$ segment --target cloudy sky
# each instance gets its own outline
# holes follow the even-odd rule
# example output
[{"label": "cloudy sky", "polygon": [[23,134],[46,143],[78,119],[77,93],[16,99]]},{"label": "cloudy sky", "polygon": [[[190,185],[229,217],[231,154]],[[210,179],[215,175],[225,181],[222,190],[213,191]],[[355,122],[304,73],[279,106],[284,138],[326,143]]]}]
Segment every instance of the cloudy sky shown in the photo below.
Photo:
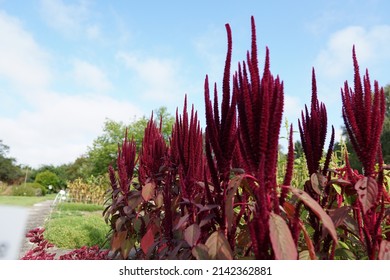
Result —
[{"label": "cloudy sky", "polygon": [[390,62],[390,2],[386,0],[263,1],[259,0],[189,1],[140,1],[44,0],[38,1],[0,0],[0,139],[10,147],[10,156],[15,157],[18,163],[35,167],[45,164],[69,163],[87,151],[93,140],[102,133],[103,124],[106,118],[128,123],[140,116],[149,116],[151,111],[165,105],[173,115],[177,106],[181,109],[185,93],[194,105],[200,115],[204,116],[203,87],[205,75],[220,88],[226,50],[225,23],[230,23],[233,34],[233,68],[246,57],[246,52],[250,47],[250,16],[256,17],[259,58],[263,64],[266,45],[270,48],[271,70],[274,75],[279,75],[285,84],[285,117],[296,127],[300,112],[310,100],[312,66],[316,70],[319,99],[327,105],[329,122],[340,132],[341,124],[340,88],[346,79],[352,84],[353,75],[351,53],[352,45],[355,44],[361,69],[369,68],[371,80],[378,80],[383,87],[390,82],[389,68]]}]

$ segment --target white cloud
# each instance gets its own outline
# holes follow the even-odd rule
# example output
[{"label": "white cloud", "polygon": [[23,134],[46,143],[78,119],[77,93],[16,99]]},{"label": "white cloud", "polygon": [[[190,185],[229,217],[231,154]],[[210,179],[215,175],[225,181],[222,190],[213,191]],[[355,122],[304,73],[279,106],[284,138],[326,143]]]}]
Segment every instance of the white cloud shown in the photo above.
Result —
[{"label": "white cloud", "polygon": [[86,35],[90,39],[98,39],[100,35],[100,29],[98,25],[90,23],[91,19],[90,7],[89,6],[90,1],[80,0],[75,3],[70,4],[62,0],[41,0],[41,13],[45,21],[49,26],[67,36]]},{"label": "white cloud", "polygon": [[21,22],[17,19],[6,14],[0,11],[0,36],[1,40],[0,49],[0,76],[7,79],[21,90],[26,90],[31,91],[38,88],[46,87],[50,82],[52,77],[47,65],[49,58],[48,53],[41,49],[31,35],[23,29]]},{"label": "white cloud", "polygon": [[329,40],[325,49],[321,50],[315,62],[316,67],[322,75],[332,79],[336,79],[341,77],[345,77],[346,73],[352,71],[352,47],[354,44],[356,49],[359,65],[374,65],[382,63],[390,59],[390,53],[387,48],[390,44],[390,25],[378,25],[368,29],[358,26],[350,26],[338,31],[331,35]]},{"label": "white cloud", "polygon": [[175,61],[171,59],[156,58],[150,57],[141,57],[128,53],[121,52],[117,54],[117,58],[125,64],[127,68],[128,68],[135,73],[135,78],[133,75],[133,83],[136,88],[138,84],[143,86],[141,88],[137,88],[139,91],[139,95],[149,100],[169,102],[174,104],[177,100],[181,101],[185,93],[181,88],[181,83],[179,69],[179,64]]},{"label": "white cloud", "polygon": [[105,73],[98,67],[88,62],[77,59],[73,61],[73,77],[77,83],[90,89],[99,92],[104,92],[110,90],[112,86]]},{"label": "white cloud", "polygon": [[68,96],[60,92],[53,92],[52,87],[56,80],[55,72],[50,62],[48,53],[36,42],[31,34],[27,32],[19,20],[4,13],[0,13],[0,35],[2,39],[0,46],[0,89],[4,84],[16,94],[10,95],[0,90],[0,101],[5,94],[8,104],[15,104],[11,116],[0,111],[0,122],[1,140],[10,147],[10,155],[16,158],[19,164],[26,164],[36,167],[41,164],[59,164],[73,161],[78,156],[86,152],[87,146],[92,144],[92,140],[101,134],[102,126],[105,118],[126,122],[133,120],[135,116],[141,116],[142,112],[131,103],[117,100],[98,93],[98,89],[107,89],[111,84],[102,70],[81,60],[75,60],[74,76],[83,80],[91,90],[86,94]]},{"label": "white cloud", "polygon": [[24,111],[15,119],[0,118],[0,131],[7,132],[2,135],[5,143],[11,147],[11,155],[17,158],[18,162],[23,163],[27,163],[35,167],[41,164],[57,164],[70,162],[74,160],[79,156],[87,151],[87,146],[91,145],[94,138],[101,134],[103,122],[107,118],[119,121],[129,122],[135,116],[141,116],[141,112],[133,105],[127,102],[123,102],[104,96],[64,96],[54,93],[43,93],[39,98],[40,101],[35,111]]}]

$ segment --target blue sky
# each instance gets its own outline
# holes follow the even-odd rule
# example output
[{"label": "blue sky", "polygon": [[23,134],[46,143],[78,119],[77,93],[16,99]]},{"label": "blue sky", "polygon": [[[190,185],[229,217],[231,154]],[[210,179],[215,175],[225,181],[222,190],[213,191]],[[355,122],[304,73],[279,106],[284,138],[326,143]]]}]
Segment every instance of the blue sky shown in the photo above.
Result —
[{"label": "blue sky", "polygon": [[195,104],[204,127],[203,83],[207,73],[211,82],[217,82],[220,89],[226,51],[225,23],[229,23],[233,33],[233,71],[246,56],[246,52],[250,47],[250,16],[256,17],[259,61],[263,64],[266,45],[270,48],[271,71],[285,82],[285,116],[296,128],[300,112],[310,101],[312,67],[316,69],[319,100],[327,106],[329,123],[334,125],[339,135],[342,124],[340,98],[340,88],[347,79],[352,86],[353,75],[351,52],[354,43],[361,70],[369,69],[371,80],[378,80],[382,87],[390,82],[389,68],[390,62],[390,2],[385,0],[267,1],[242,0],[238,1],[140,1],[44,0],[38,1],[0,0],[0,139],[11,148],[10,155],[16,158],[18,163],[37,167],[42,164],[58,164],[71,162],[86,151],[96,137],[101,134],[104,120],[108,118],[127,123],[143,115],[149,116],[153,109],[165,105],[173,115],[177,107],[182,108],[184,94],[188,95],[189,102]]}]

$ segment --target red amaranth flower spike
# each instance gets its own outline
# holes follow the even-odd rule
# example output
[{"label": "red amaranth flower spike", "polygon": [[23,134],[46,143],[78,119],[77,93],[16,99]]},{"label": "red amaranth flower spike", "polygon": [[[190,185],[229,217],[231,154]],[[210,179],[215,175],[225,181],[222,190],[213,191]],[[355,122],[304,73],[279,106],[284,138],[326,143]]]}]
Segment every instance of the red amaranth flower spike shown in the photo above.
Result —
[{"label": "red amaranth flower spike", "polygon": [[300,135],[303,148],[306,158],[309,174],[310,175],[319,171],[320,161],[322,157],[324,148],[327,131],[327,115],[326,108],[324,104],[319,102],[317,96],[317,89],[316,84],[315,71],[313,67],[312,74],[312,90],[310,114],[305,104],[305,114],[302,110],[301,116],[303,121],[298,120]]},{"label": "red amaranth flower spike", "polygon": [[350,140],[356,153],[364,168],[364,174],[367,176],[372,176],[375,170],[375,165],[379,150],[380,140],[380,136],[382,131],[385,115],[386,106],[384,92],[383,88],[379,88],[378,82],[374,81],[374,91],[372,91],[369,78],[368,69],[363,77],[363,84],[360,77],[359,67],[356,56],[355,47],[353,47],[354,81],[354,89],[349,88],[347,80],[341,92],[343,107],[343,117]]}]

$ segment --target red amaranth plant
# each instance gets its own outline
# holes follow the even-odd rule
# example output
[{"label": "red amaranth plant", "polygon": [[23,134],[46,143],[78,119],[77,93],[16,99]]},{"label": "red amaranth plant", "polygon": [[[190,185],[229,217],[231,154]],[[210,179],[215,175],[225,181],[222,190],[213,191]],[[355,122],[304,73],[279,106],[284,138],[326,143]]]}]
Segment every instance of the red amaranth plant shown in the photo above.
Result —
[{"label": "red amaranth plant", "polygon": [[[343,117],[350,140],[356,153],[364,168],[364,176],[355,182],[353,182],[358,198],[354,206],[354,215],[358,222],[360,237],[364,240],[369,258],[376,259],[380,246],[382,240],[381,229],[380,225],[385,217],[385,199],[383,193],[386,192],[383,182],[383,162],[380,144],[380,136],[382,131],[385,115],[385,98],[383,88],[379,88],[378,82],[374,80],[374,90],[372,90],[368,72],[367,69],[362,81],[360,75],[358,62],[356,57],[355,48],[353,46],[354,84],[354,89],[349,88],[347,80],[341,92],[343,104]],[[379,163],[379,171],[375,170],[375,163]]]},{"label": "red amaranth plant", "polygon": [[363,83],[360,76],[359,67],[356,56],[355,47],[353,47],[354,81],[354,89],[349,88],[347,80],[344,85],[344,89],[341,89],[341,93],[343,105],[343,117],[350,140],[356,153],[364,168],[364,176],[372,176],[375,170],[375,164],[377,160],[380,143],[380,136],[382,131],[385,115],[386,105],[384,92],[383,88],[379,88],[378,82],[374,80],[374,89],[372,90],[368,72],[363,76]]},{"label": "red amaranth plant", "polygon": [[[45,230],[44,228],[36,228],[31,230],[27,233],[26,237],[28,237],[30,242],[34,244],[35,247],[27,252],[20,260],[54,260],[58,254],[54,253],[50,253],[47,251],[55,246],[46,240],[45,241],[43,234]],[[97,246],[88,247],[84,245],[82,248],[73,250],[69,252],[58,257],[59,260],[107,260],[108,256],[109,250],[102,250]]]},{"label": "red amaranth plant", "polygon": [[240,150],[247,163],[243,167],[247,173],[255,176],[258,185],[253,187],[254,195],[257,201],[253,219],[249,224],[254,253],[258,259],[267,259],[271,258],[270,252],[271,244],[269,236],[269,221],[271,210],[278,214],[280,213],[277,189],[276,173],[278,152],[278,144],[283,108],[284,97],[283,92],[283,84],[278,77],[274,78],[270,72],[269,51],[267,47],[266,52],[265,64],[262,78],[260,78],[257,55],[256,33],[254,20],[252,16],[252,44],[251,53],[247,55],[247,63],[243,62],[243,67],[239,64],[238,72],[233,76],[233,98],[237,99],[237,104],[239,115],[239,136]]},{"label": "red amaranth plant", "polygon": [[[332,207],[333,200],[329,198],[331,190],[326,177],[332,153],[334,141],[334,129],[332,125],[332,134],[324,165],[321,169],[320,164],[323,157],[327,131],[327,114],[325,104],[319,102],[318,98],[315,71],[313,67],[312,72],[312,88],[310,112],[305,104],[305,110],[301,114],[302,121],[298,120],[300,135],[303,149],[305,156],[310,178],[305,182],[304,189],[314,200],[321,204],[323,208]],[[314,230],[313,239],[317,253],[321,248],[320,240],[323,233],[322,226],[320,220],[314,212],[310,210],[309,217],[309,222]],[[323,258],[329,258],[328,251],[332,238],[328,236],[322,249],[324,254]],[[331,202],[329,206],[326,205],[329,200]]]},{"label": "red amaranth plant", "polygon": [[215,219],[218,223],[221,231],[229,241],[231,246],[233,246],[234,232],[228,232],[228,228],[225,207],[225,205],[232,166],[233,155],[236,149],[237,138],[236,95],[231,96],[230,85],[230,72],[232,52],[232,35],[230,27],[227,23],[226,26],[228,45],[223,78],[221,110],[219,110],[217,84],[214,85],[214,103],[210,99],[210,94],[208,76],[206,76],[204,89],[205,97],[206,124],[205,147],[208,168],[211,178],[211,183],[206,177],[205,184],[206,191],[208,194],[208,204],[215,205],[221,206],[213,210],[217,217]]}]

